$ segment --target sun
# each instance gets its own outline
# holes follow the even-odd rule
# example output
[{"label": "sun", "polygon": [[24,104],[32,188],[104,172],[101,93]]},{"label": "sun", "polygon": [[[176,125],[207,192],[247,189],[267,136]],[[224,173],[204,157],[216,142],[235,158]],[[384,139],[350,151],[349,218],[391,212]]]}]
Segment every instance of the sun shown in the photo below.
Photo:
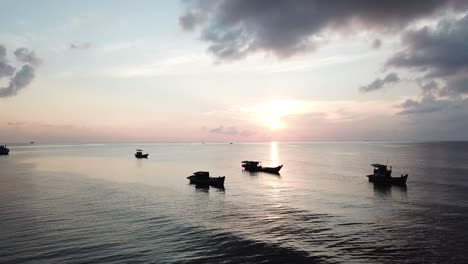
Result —
[{"label": "sun", "polygon": [[283,128],[283,125],[279,119],[277,120],[272,121],[269,125],[269,128],[274,130]]},{"label": "sun", "polygon": [[295,101],[270,101],[262,104],[256,107],[254,111],[256,118],[256,120],[264,126],[269,128],[275,130],[281,129],[286,127],[282,119],[284,117],[291,113],[295,106]]},{"label": "sun", "polygon": [[281,116],[277,116],[271,115],[270,116],[266,115],[264,116],[259,118],[259,119],[264,126],[274,130],[280,129],[284,127],[283,123],[281,121]]}]

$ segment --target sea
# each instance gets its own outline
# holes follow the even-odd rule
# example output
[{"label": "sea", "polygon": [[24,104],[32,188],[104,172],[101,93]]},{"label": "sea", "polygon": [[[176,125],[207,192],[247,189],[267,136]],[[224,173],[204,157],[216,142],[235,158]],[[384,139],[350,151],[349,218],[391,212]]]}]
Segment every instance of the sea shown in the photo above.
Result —
[{"label": "sea", "polygon": [[[468,142],[398,143],[379,142],[317,143],[262,142],[258,143],[198,143],[128,143],[122,144],[12,145],[10,156],[0,156],[0,263],[468,263]],[[367,181],[366,175],[372,173],[371,162],[392,165],[393,175],[409,174],[407,187],[377,187]],[[211,176],[226,176],[225,188],[199,188],[188,183],[187,177],[196,171],[209,171]],[[266,166],[284,165],[279,175],[243,172],[241,165],[242,160],[259,160]],[[138,147],[149,153],[149,159],[135,159],[134,154]]]}]

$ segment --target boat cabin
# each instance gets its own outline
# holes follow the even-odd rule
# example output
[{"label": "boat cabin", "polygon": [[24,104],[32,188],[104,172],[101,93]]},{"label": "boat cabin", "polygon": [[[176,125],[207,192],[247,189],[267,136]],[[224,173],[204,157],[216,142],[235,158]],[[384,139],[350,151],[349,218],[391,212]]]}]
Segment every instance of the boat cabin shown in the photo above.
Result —
[{"label": "boat cabin", "polygon": [[193,175],[199,178],[209,178],[209,172],[205,171],[196,171],[198,172],[194,172]]},{"label": "boat cabin", "polygon": [[242,167],[256,167],[261,166],[261,162],[257,161],[242,161]]},{"label": "boat cabin", "polygon": [[143,154],[143,150],[139,149],[137,149],[135,155],[135,157],[140,159],[143,158],[147,158],[149,154]]},{"label": "boat cabin", "polygon": [[388,165],[376,164],[372,164],[370,165],[374,168],[373,173],[374,175],[379,176],[383,176],[390,177],[392,172],[392,170],[391,166],[389,167],[386,166]]}]

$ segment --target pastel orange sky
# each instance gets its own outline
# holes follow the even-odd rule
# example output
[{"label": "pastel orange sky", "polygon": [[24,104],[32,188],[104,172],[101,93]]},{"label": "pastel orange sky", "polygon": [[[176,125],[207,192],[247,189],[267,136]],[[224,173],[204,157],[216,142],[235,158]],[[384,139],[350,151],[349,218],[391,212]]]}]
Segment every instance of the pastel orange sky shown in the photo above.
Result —
[{"label": "pastel orange sky", "polygon": [[220,142],[269,141],[468,140],[468,86],[467,25],[468,5],[455,1],[441,1],[437,3],[422,3],[417,10],[396,1],[383,15],[375,8],[350,2],[344,12],[333,5],[333,1],[317,5],[311,3],[316,1],[278,1],[264,6],[242,1],[140,1],[135,2],[94,1],[67,2],[5,1],[0,13],[0,142],[137,142],[170,141]]}]

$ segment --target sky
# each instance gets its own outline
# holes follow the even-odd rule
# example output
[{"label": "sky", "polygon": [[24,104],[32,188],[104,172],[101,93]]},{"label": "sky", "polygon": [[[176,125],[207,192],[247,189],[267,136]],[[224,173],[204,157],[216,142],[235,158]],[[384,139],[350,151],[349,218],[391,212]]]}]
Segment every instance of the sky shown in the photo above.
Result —
[{"label": "sky", "polygon": [[0,143],[37,141],[46,143],[87,142],[210,142],[299,141],[417,141],[468,140],[468,2],[456,0],[418,1],[379,1],[267,0],[97,1],[48,1],[0,0]]}]

